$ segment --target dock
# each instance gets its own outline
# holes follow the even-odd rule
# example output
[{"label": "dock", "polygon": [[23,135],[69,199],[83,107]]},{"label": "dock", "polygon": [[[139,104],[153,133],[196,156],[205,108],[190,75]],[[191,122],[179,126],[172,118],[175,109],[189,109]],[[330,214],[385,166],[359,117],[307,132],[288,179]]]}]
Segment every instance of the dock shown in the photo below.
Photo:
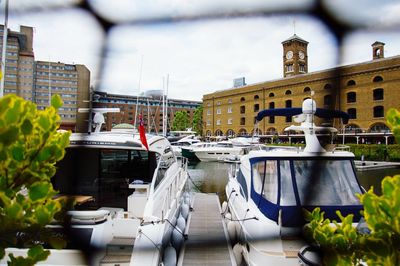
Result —
[{"label": "dock", "polygon": [[236,265],[225,224],[221,215],[221,207],[218,195],[214,194],[195,193],[193,199],[191,206],[193,209],[189,215],[185,232],[188,236],[179,256],[178,265],[200,265],[204,266],[211,265],[229,265],[236,266]]}]

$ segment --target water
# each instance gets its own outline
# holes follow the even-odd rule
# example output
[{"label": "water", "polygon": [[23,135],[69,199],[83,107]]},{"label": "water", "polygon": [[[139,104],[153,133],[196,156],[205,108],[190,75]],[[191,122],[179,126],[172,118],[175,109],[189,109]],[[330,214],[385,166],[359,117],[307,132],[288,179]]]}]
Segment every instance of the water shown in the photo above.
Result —
[{"label": "water", "polygon": [[[195,186],[193,186],[193,190],[197,192],[212,193],[217,193],[222,203],[226,198],[225,189],[228,179],[228,172],[233,164],[216,162],[199,162],[189,164],[189,174]],[[374,189],[374,193],[381,194],[381,180],[386,176],[392,176],[400,173],[400,168],[388,168],[384,169],[363,171],[358,171],[357,174],[360,184],[368,191],[372,185]]]}]

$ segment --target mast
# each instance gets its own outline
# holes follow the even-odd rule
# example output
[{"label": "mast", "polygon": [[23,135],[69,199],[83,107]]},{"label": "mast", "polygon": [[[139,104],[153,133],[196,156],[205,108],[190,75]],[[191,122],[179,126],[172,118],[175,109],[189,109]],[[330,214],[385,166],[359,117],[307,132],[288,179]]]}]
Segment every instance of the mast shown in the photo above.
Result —
[{"label": "mast", "polygon": [[0,96],[1,98],[4,94],[5,73],[6,55],[7,44],[8,32],[8,13],[9,1],[7,0],[5,0],[5,20],[3,30],[3,41],[2,52],[1,71],[0,90]]},{"label": "mast", "polygon": [[133,123],[134,128],[136,128],[136,124],[137,120],[136,120],[138,115],[138,111],[139,99],[141,83],[142,71],[143,60],[143,56],[142,54],[141,61],[139,71],[138,88],[138,92],[136,101],[135,114],[134,121],[134,125]]},{"label": "mast", "polygon": [[168,95],[169,79],[169,74],[167,74],[166,88],[165,103],[165,136],[167,135],[168,125]]}]

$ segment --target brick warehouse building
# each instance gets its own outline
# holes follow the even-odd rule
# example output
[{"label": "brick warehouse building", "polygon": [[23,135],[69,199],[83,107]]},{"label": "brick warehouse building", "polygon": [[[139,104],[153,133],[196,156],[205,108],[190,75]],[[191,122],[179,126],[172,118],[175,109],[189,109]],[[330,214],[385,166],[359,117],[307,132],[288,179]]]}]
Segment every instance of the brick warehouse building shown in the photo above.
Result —
[{"label": "brick warehouse building", "polygon": [[[312,90],[318,107],[325,108],[337,109],[347,112],[350,116],[349,124],[345,126],[345,136],[351,136],[351,142],[365,141],[366,137],[376,137],[373,141],[392,141],[390,131],[386,124],[385,114],[390,107],[400,109],[399,93],[400,83],[400,56],[384,58],[384,43],[376,42],[372,45],[372,60],[357,64],[348,65],[316,72],[308,73],[308,67],[307,42],[295,34],[283,42],[283,70],[284,78],[248,85],[244,85],[204,95],[203,100],[204,111],[203,115],[204,131],[207,136],[219,136],[250,135],[254,132],[264,136],[271,136],[287,137],[288,133],[283,133],[283,129],[293,124],[292,118],[280,117],[274,117],[264,118],[255,129],[254,123],[256,114],[263,109],[293,107],[301,107],[303,100],[310,97]],[[338,118],[330,121],[318,119],[317,123],[330,124],[343,132],[343,126]]]},{"label": "brick warehouse building", "polygon": [[[133,125],[135,118],[137,102],[138,104],[137,113],[143,115],[143,121],[147,131],[154,133],[162,133],[163,118],[162,107],[162,91],[158,90],[150,90],[138,98],[134,96],[111,94],[105,92],[93,91],[93,107],[100,108],[120,108],[120,113],[109,113],[105,114],[106,123],[105,124],[106,130],[111,130],[112,127],[118,124],[127,123]],[[195,109],[201,105],[201,102],[197,101],[193,101],[172,99],[168,99],[168,106],[167,115],[168,119],[167,127],[167,131],[169,131],[175,113],[182,110],[188,113],[190,121],[192,121]]]}]

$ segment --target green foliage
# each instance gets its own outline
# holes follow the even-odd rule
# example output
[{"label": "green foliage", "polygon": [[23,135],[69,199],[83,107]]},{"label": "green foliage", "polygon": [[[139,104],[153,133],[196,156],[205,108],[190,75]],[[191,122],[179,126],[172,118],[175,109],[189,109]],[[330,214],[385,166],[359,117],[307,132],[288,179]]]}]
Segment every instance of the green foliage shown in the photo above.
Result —
[{"label": "green foliage", "polygon": [[193,118],[192,125],[193,130],[196,131],[197,135],[202,135],[203,127],[203,107],[201,104],[194,112]]},{"label": "green foliage", "polygon": [[50,179],[55,173],[55,163],[63,158],[65,150],[69,143],[69,132],[63,132],[57,131],[60,120],[57,110],[62,104],[61,97],[57,95],[52,97],[51,106],[43,110],[37,110],[36,106],[31,102],[10,94],[0,99],[0,159],[1,163],[0,174],[0,259],[4,257],[6,247],[12,246],[20,248],[28,248],[28,257],[15,257],[10,253],[9,260],[9,265],[32,265],[47,258],[50,253],[42,248],[41,243],[49,243],[53,247],[58,248],[63,247],[59,240],[53,240],[51,235],[46,232],[45,226],[53,220],[64,209],[61,200],[53,199],[56,193],[52,186]]},{"label": "green foliage", "polygon": [[[400,265],[400,174],[393,177],[385,177],[381,182],[382,192],[381,196],[374,194],[372,186],[367,193],[361,195],[357,195],[363,205],[363,210],[361,213],[364,218],[367,230],[358,231],[352,224],[353,216],[351,215],[344,217],[338,213],[341,220],[340,223],[324,218],[318,207],[311,212],[306,211],[305,218],[310,222],[304,226],[305,235],[311,243],[320,247],[323,252],[323,264],[328,265]],[[388,113],[387,118],[389,123],[396,138],[399,142],[400,134],[400,114],[397,110],[391,109]]]},{"label": "green foliage", "polygon": [[360,160],[362,155],[364,155],[364,160],[379,161],[385,160],[390,161],[400,161],[400,144],[383,145],[385,144],[345,144],[350,147],[350,151],[354,153],[356,159]]},{"label": "green foliage", "polygon": [[179,111],[175,113],[173,123],[171,129],[174,131],[181,131],[186,130],[189,126],[189,116],[186,111]]}]

